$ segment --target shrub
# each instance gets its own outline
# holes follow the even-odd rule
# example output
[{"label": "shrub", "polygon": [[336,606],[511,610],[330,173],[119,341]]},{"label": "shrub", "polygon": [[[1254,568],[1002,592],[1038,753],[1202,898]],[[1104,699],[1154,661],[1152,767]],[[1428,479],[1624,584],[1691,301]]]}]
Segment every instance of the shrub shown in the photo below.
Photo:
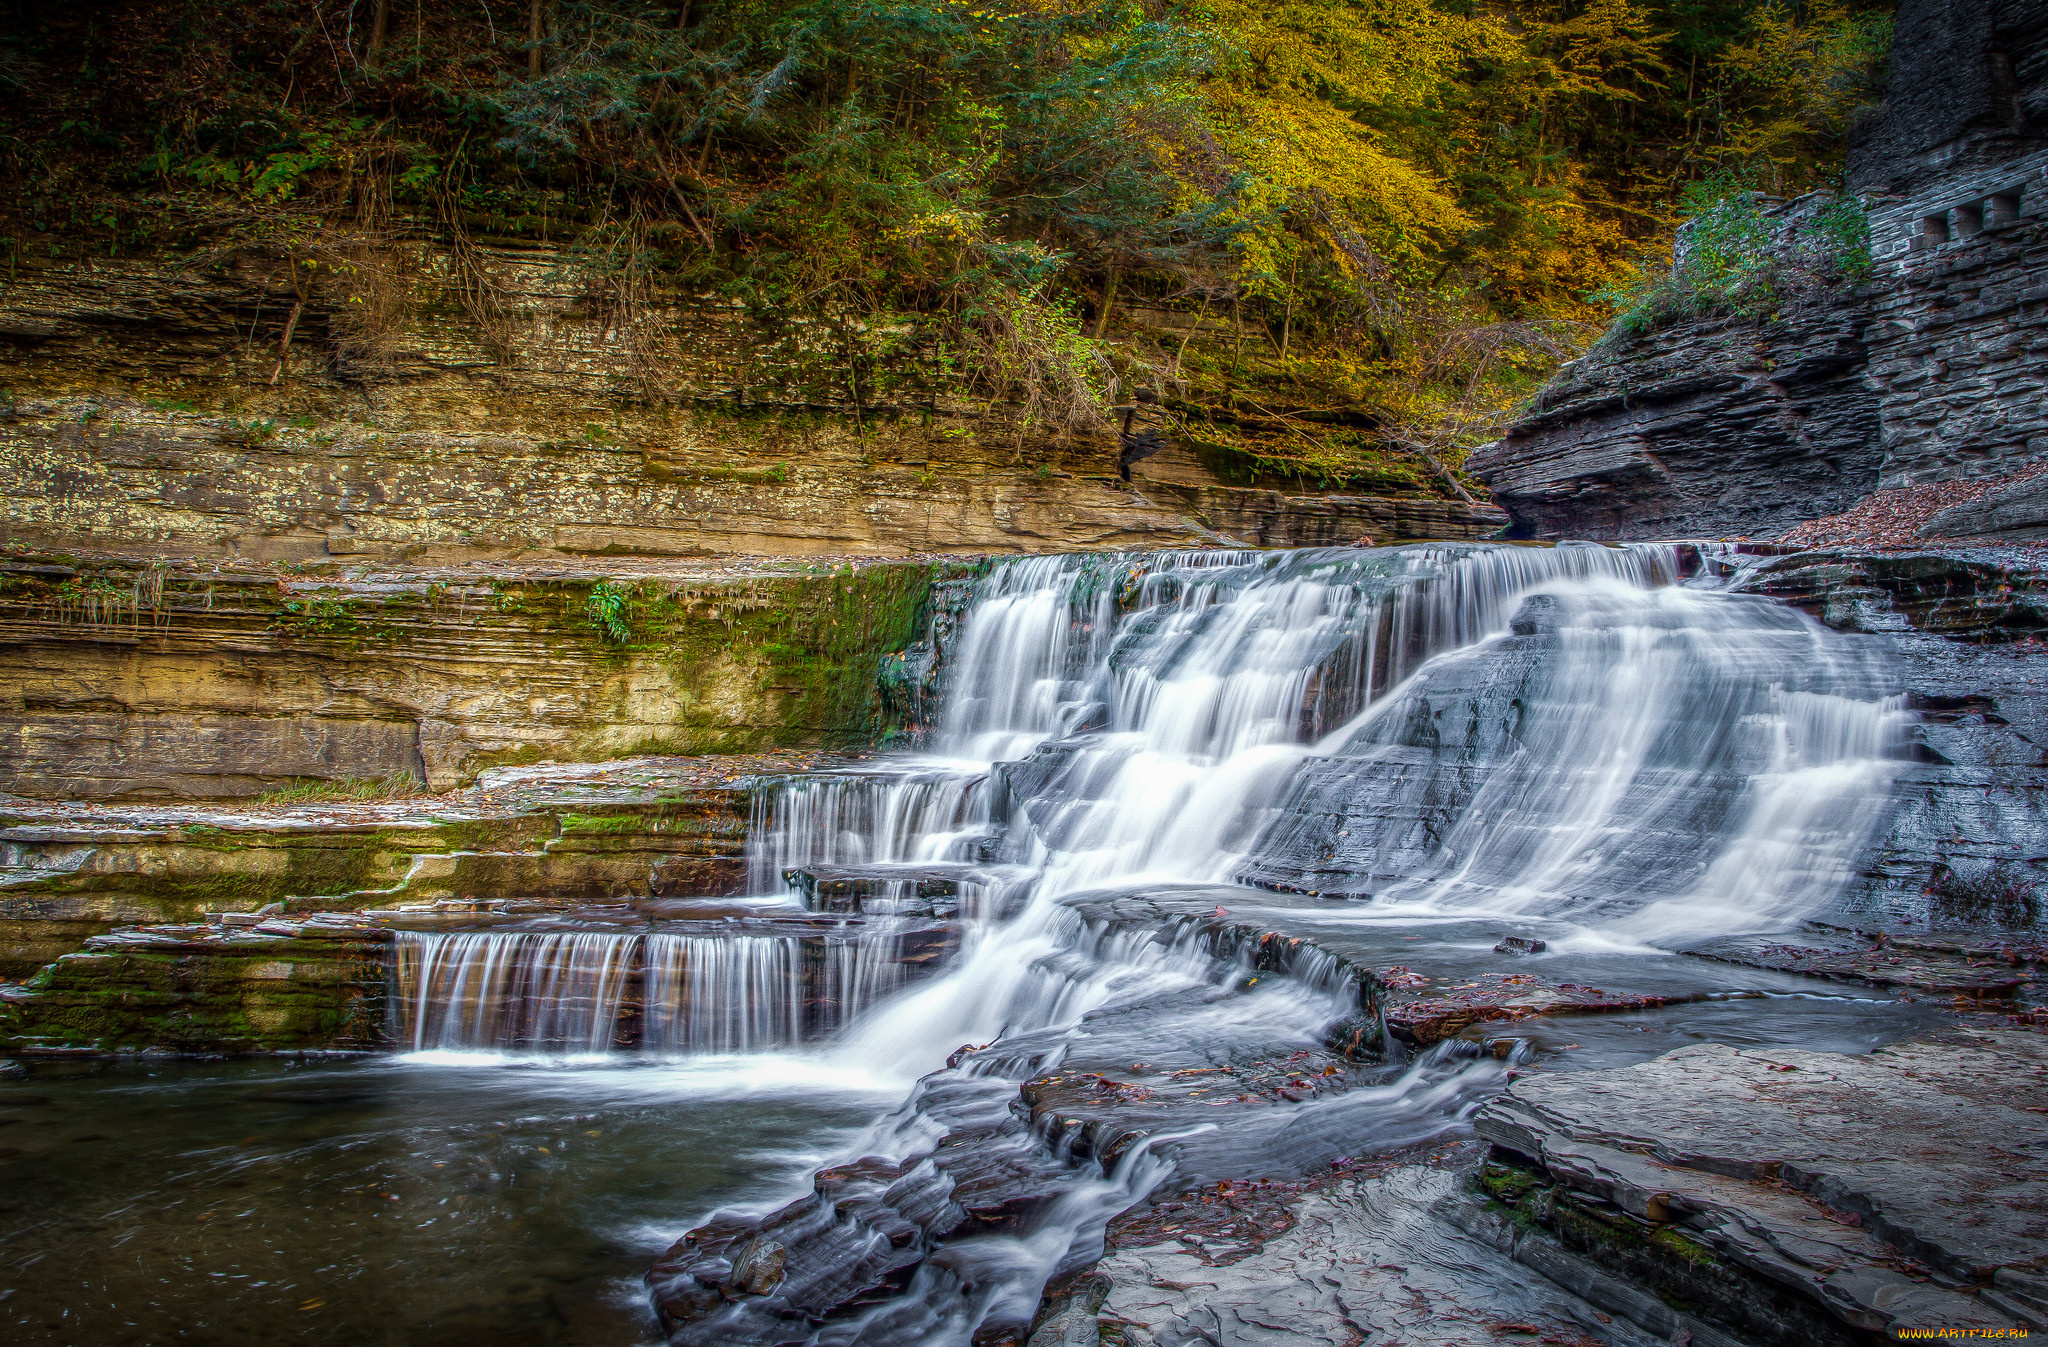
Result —
[{"label": "shrub", "polygon": [[1674,242],[1672,266],[1653,274],[1647,272],[1597,295],[1617,313],[1611,332],[1632,338],[1690,318],[1717,315],[1762,319],[1828,296],[1867,279],[1871,269],[1868,214],[1860,201],[1847,195],[1818,193],[1786,205],[1757,192],[1736,176],[1722,174],[1688,186],[1684,195],[1685,219]]}]

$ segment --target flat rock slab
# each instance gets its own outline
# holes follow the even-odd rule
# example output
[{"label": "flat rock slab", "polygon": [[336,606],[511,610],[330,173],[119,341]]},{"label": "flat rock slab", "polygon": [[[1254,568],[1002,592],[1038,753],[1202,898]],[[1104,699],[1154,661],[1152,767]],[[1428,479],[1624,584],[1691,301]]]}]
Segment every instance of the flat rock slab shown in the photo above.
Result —
[{"label": "flat rock slab", "polygon": [[1126,1347],[1191,1347],[1221,1343],[1239,1347],[1356,1347],[1356,1343],[1400,1343],[1407,1347],[1466,1347],[1486,1343],[1546,1343],[1562,1347],[1635,1347],[1655,1340],[1605,1315],[1440,1220],[1431,1209],[1461,1187],[1456,1171],[1408,1164],[1363,1180],[1347,1180],[1303,1197],[1291,1212],[1293,1225],[1242,1257],[1218,1259],[1203,1239],[1175,1235],[1171,1223],[1146,1222],[1155,1243],[1126,1243],[1095,1268],[1111,1284],[1094,1320],[1106,1341],[1116,1334]]},{"label": "flat rock slab", "polygon": [[[1513,1022],[1546,1015],[1597,1014],[1648,1010],[1696,999],[1697,995],[1616,992],[1575,983],[1549,984],[1534,975],[1488,973],[1459,984],[1440,979],[1417,980],[1405,991],[1390,992],[1384,1009],[1387,1033],[1410,1046],[1426,1047],[1456,1036],[1470,1027],[1484,1023]],[[1403,981],[1407,968],[1396,967],[1383,975],[1397,983]]]},{"label": "flat rock slab", "polygon": [[[1340,900],[1215,885],[1181,885],[1079,893],[1060,900],[1094,926],[1107,929],[1153,928],[1182,936],[1195,932],[1218,957],[1236,957],[1253,971],[1285,973],[1325,987],[1353,980],[1365,1018],[1407,1047],[1430,1047],[1482,1024],[1509,1023],[1545,1016],[1641,1012],[1705,999],[1752,994],[1760,984],[1782,992],[1797,986],[1788,980],[1748,980],[1736,975],[1710,981],[1692,970],[1631,956],[1588,957],[1546,951],[1503,949],[1504,935],[1493,925],[1440,926],[1424,938],[1406,928],[1344,922],[1360,905]],[[1620,989],[1604,985],[1613,975],[1630,984]],[[1525,945],[1541,943],[1515,935]]]},{"label": "flat rock slab", "polygon": [[934,863],[917,865],[807,866],[784,870],[783,878],[809,909],[819,912],[948,916],[957,912],[963,885],[971,885],[980,876],[974,867],[963,863]]},{"label": "flat rock slab", "polygon": [[1920,992],[2002,1000],[2021,996],[2048,975],[2048,951],[2031,944],[1978,944],[1866,933],[1811,923],[1796,936],[1739,936],[1708,942],[1685,951],[1699,957],[1748,966]]},{"label": "flat rock slab", "polygon": [[1526,1076],[1476,1115],[1480,1136],[1537,1164],[1553,1178],[1656,1226],[1677,1228],[1758,1276],[1811,1297],[1843,1322],[1867,1330],[2048,1324],[2048,1050],[2048,1036],[2025,1028],[1949,1033],[1855,1056],[1784,1049],[1736,1049],[1714,1044],[1685,1048],[1638,1065],[1608,1071]]}]

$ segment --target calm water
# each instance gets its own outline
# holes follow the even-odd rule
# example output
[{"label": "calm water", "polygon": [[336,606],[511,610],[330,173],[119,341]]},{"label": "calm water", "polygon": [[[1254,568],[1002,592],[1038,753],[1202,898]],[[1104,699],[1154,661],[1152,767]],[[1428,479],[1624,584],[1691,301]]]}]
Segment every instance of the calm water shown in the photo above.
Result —
[{"label": "calm water", "polygon": [[40,1067],[26,1080],[0,1081],[0,1337],[11,1345],[164,1343],[597,1344],[614,1347],[658,1339],[638,1281],[653,1257],[716,1205],[779,1201],[807,1187],[809,1169],[903,1089],[837,1075],[801,1058],[754,1058],[626,1065],[412,1059]]}]

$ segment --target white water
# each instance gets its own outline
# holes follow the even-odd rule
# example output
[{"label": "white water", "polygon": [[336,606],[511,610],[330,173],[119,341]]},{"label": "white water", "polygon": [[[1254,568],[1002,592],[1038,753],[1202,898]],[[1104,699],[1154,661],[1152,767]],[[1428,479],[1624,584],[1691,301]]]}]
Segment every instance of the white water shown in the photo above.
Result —
[{"label": "white water", "polygon": [[[407,936],[400,941],[406,1040],[417,1048],[510,1047],[603,1052],[629,985],[640,988],[640,1047],[667,1052],[748,1052],[814,1039],[860,1019],[835,1050],[863,1068],[915,1075],[963,1043],[1069,1021],[1152,980],[1208,976],[1189,955],[1163,974],[1150,945],[1129,958],[1075,950],[1062,895],[1145,883],[1222,882],[1304,851],[1302,789],[1395,782],[1376,804],[1396,813],[1442,794],[1416,763],[1484,768],[1476,794],[1454,804],[1424,849],[1346,851],[1348,832],[1316,841],[1376,899],[1329,910],[1327,920],[1369,924],[1485,915],[1559,921],[1582,948],[1665,948],[1706,935],[1784,927],[1833,894],[1877,818],[1904,721],[1870,653],[1784,607],[1678,587],[1676,548],[1447,546],[1391,550],[1032,558],[1000,566],[981,585],[951,654],[932,752],[861,771],[798,777],[758,796],[750,872],[765,893],[793,866],[980,865],[962,886],[970,931],[950,971],[906,991],[887,940],[836,942],[808,972],[799,942],[782,936],[550,934]],[[1533,668],[1501,643],[1518,608],[1537,595],[1534,625],[1548,635]],[[1516,718],[1505,733],[1430,722],[1476,708]]]},{"label": "white water", "polygon": [[[1904,720],[1872,655],[1786,608],[1677,587],[1676,548],[1578,546],[1041,558],[1003,564],[985,580],[947,658],[942,711],[929,753],[793,780],[757,796],[750,874],[765,894],[793,867],[974,865],[1023,906],[965,901],[965,944],[945,972],[909,987],[882,943],[848,941],[820,977],[790,937],[720,935],[409,937],[409,1038],[416,1046],[603,1047],[623,968],[642,986],[642,1047],[663,1052],[748,1053],[830,1035],[813,1060],[858,1079],[922,1077],[964,1044],[1019,1043],[978,1057],[977,1072],[1022,1075],[1056,1063],[1061,1033],[1095,1009],[1132,1006],[1232,980],[1190,927],[1104,932],[1086,927],[1061,897],[1157,884],[1226,883],[1245,873],[1325,866],[1332,891],[1373,895],[1318,911],[1330,923],[1413,925],[1486,917],[1541,923],[1568,948],[1656,951],[1708,935],[1783,928],[1832,897],[1880,815]],[[964,1341],[977,1325],[1025,1314],[1046,1278],[1171,1167],[1158,1143],[1131,1151],[1115,1174],[1089,1176],[1025,1237],[950,1245],[946,1267],[922,1269],[907,1295],[816,1341]],[[1342,1097],[1361,1134],[1414,1142],[1443,1130],[1498,1080],[1495,1064],[1431,1062],[1386,1088]],[[1307,1041],[1342,1009],[1336,989],[1302,985],[1284,995],[1209,998],[1160,1031],[1224,1042],[1248,1013],[1269,1038]],[[846,1153],[913,1159],[939,1140],[927,1090]],[[1007,1111],[1016,1094],[998,1078],[960,1084],[949,1107]],[[523,1009],[541,956],[567,961],[553,984],[564,1008]],[[1405,826],[1318,833],[1365,791],[1361,817]],[[1526,636],[1508,635],[1518,609],[1530,616]],[[482,942],[556,939],[497,951]]]},{"label": "white water", "polygon": [[[439,933],[401,932],[396,934],[399,1040],[414,1051],[603,1054],[625,1045],[652,1054],[753,1054],[823,1038],[836,1032],[899,986],[903,975],[896,935],[884,925],[856,937],[803,940],[795,936],[498,932]],[[634,1040],[620,1046],[622,1031]]]},{"label": "white water", "polygon": [[[1561,917],[1588,946],[1651,948],[1712,934],[1783,927],[1832,894],[1878,815],[1904,721],[1869,654],[1786,608],[1676,587],[1676,548],[1415,548],[1376,553],[1200,554],[1143,559],[1042,558],[1012,563],[990,576],[960,632],[933,754],[856,778],[791,782],[770,803],[757,869],[808,859],[966,861],[999,833],[1005,857],[1035,877],[1031,902],[1015,920],[979,930],[952,972],[879,1007],[841,1047],[848,1060],[873,1068],[935,1062],[958,1044],[1076,1018],[1159,971],[1124,959],[1075,956],[1057,898],[1084,890],[1173,882],[1227,882],[1273,838],[1303,764],[1316,755],[1355,758],[1344,770],[1370,774],[1414,749],[1365,745],[1375,726],[1417,711],[1446,660],[1487,661],[1525,599],[1551,595],[1553,643],[1521,691],[1519,742],[1510,745],[1416,873],[1387,886],[1376,903],[1342,909],[1336,920],[1492,915]],[[1658,860],[1645,841],[1683,834]],[[989,792],[990,772],[1024,785]]]}]

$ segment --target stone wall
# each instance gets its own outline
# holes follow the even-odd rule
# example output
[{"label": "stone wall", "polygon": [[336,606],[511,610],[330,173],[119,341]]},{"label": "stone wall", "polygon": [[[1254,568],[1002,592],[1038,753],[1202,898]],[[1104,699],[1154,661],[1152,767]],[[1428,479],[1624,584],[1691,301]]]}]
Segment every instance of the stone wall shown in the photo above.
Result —
[{"label": "stone wall", "polygon": [[2012,161],[1942,178],[1909,198],[1873,202],[1872,232],[1879,273],[1866,298],[1869,359],[1864,378],[1877,392],[1883,447],[1882,486],[1998,475],[2048,454],[2048,237],[2048,149]]}]

